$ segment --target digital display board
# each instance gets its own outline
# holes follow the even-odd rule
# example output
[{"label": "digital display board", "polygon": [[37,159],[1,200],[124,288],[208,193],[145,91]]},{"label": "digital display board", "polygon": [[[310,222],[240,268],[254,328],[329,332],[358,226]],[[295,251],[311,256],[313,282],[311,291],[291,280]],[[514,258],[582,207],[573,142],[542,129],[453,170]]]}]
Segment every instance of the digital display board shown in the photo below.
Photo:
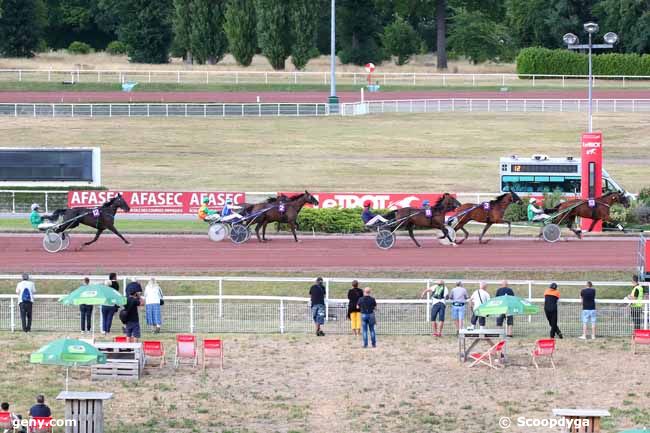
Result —
[{"label": "digital display board", "polygon": [[93,149],[88,149],[0,149],[0,182],[60,181],[77,182],[93,182]]},{"label": "digital display board", "polygon": [[538,165],[534,164],[511,164],[511,172],[516,173],[578,173],[578,164],[542,164]]}]

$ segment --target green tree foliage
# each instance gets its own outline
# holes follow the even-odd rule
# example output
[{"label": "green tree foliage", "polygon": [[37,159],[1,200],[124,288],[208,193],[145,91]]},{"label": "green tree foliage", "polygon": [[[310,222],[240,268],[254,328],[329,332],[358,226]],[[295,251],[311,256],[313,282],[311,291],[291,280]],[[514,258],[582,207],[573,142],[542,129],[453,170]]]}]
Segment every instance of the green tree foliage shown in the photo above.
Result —
[{"label": "green tree foliage", "polygon": [[225,33],[223,29],[225,2],[221,0],[192,0],[191,7],[191,20],[190,43],[191,51],[195,61],[199,63],[204,63],[215,64],[221,60],[225,54],[227,47],[227,41]]},{"label": "green tree foliage", "polygon": [[340,46],[338,53],[339,58],[342,63],[352,63],[358,65],[363,65],[369,62],[380,64],[385,55],[380,44],[382,29],[381,23],[372,0],[338,0],[337,5],[337,39]]},{"label": "green tree foliage", "polygon": [[106,52],[111,55],[123,55],[127,54],[128,50],[128,47],[123,43],[119,41],[113,41],[108,44],[106,48]]},{"label": "green tree foliage", "polygon": [[88,44],[84,42],[76,41],[74,41],[68,46],[67,51],[68,53],[75,54],[88,54],[92,52],[93,51],[92,47]]},{"label": "green tree foliage", "polygon": [[103,48],[112,40],[116,38],[116,34],[111,31],[104,31],[100,26],[96,15],[98,11],[98,0],[46,0],[47,14],[47,24],[44,35],[48,47],[57,49],[67,47],[72,41],[79,41],[87,43],[97,49]]},{"label": "green tree foliage", "polygon": [[394,62],[398,65],[403,65],[407,63],[412,55],[417,53],[420,48],[421,40],[418,34],[409,23],[399,16],[397,16],[394,22],[385,27],[382,39],[383,44],[387,54],[397,57]]},{"label": "green tree foliage", "polygon": [[601,0],[594,8],[594,16],[599,17],[599,22],[603,31],[612,31],[617,33],[619,37],[619,41],[617,45],[617,49],[630,53],[650,53],[650,0]]},{"label": "green tree foliage", "polygon": [[318,9],[314,7],[312,0],[290,0],[290,23],[293,32],[291,50],[292,62],[296,69],[303,70],[312,55],[316,47],[316,39],[318,23]]},{"label": "green tree foliage", "polygon": [[491,20],[489,16],[477,10],[473,11],[463,9],[456,12],[453,19],[448,40],[449,46],[457,53],[465,56],[474,64],[490,60],[501,60],[505,58],[511,59],[512,55],[507,55],[513,51],[508,49],[510,45],[506,27]]},{"label": "green tree foliage", "polygon": [[192,58],[191,45],[191,28],[192,19],[190,7],[192,0],[173,0],[174,12],[173,18],[174,46],[181,51],[186,62],[191,64],[193,60]]},{"label": "green tree foliage", "polygon": [[32,57],[42,41],[43,30],[46,24],[46,15],[45,6],[42,0],[3,0],[3,13],[0,19],[0,52],[3,56],[10,57]]},{"label": "green tree foliage", "polygon": [[[522,74],[580,75],[586,75],[588,71],[588,59],[586,54],[573,52],[565,49],[551,50],[539,47],[521,49],[517,57],[517,73]],[[650,75],[650,54],[639,55],[632,54],[608,53],[593,56],[593,72],[597,75]]]},{"label": "green tree foliage", "polygon": [[239,65],[246,66],[250,66],[257,47],[256,22],[254,0],[229,0],[224,15],[224,29],[228,42],[229,50]]},{"label": "green tree foliage", "polygon": [[269,62],[273,69],[282,71],[285,67],[285,62],[290,52],[291,41],[290,32],[286,30],[289,28],[288,7],[286,0],[255,0],[256,9],[258,45],[262,52]]},{"label": "green tree foliage", "polygon": [[172,31],[171,20],[173,7],[172,0],[127,0],[124,5],[118,29],[119,39],[128,45],[130,61],[138,63],[167,63],[169,59],[169,52],[172,40]]}]

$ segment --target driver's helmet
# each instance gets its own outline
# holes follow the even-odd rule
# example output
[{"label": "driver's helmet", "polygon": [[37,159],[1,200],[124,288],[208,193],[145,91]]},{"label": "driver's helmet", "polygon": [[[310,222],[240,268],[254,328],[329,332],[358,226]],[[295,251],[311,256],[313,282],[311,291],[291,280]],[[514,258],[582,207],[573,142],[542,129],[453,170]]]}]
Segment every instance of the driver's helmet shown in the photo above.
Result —
[{"label": "driver's helmet", "polygon": [[368,200],[366,200],[363,204],[364,207],[372,207],[372,201]]},{"label": "driver's helmet", "polygon": [[36,203],[35,203],[31,205],[31,209],[32,211],[36,211],[36,210],[40,209],[40,205]]},{"label": "driver's helmet", "polygon": [[210,200],[208,197],[204,197],[202,200],[203,205],[204,204],[208,204]]},{"label": "driver's helmet", "polygon": [[225,202],[225,204],[229,205],[233,204],[233,200],[231,198],[227,198]]},{"label": "driver's helmet", "polygon": [[425,199],[422,203],[422,206],[425,207],[430,205],[430,201]]},{"label": "driver's helmet", "polygon": [[536,198],[530,198],[529,201],[530,204],[535,203],[536,203],[537,199],[536,201]]}]

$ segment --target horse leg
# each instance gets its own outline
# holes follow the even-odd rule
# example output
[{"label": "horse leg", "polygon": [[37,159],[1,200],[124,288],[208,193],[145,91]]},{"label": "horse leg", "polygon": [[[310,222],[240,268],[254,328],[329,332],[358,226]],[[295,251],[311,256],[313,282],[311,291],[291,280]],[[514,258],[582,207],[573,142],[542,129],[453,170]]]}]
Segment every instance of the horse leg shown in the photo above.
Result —
[{"label": "horse leg", "polygon": [[293,235],[295,242],[299,242],[298,238],[297,237],[296,230],[296,226],[295,222],[289,221],[289,225],[291,229],[291,231]]},{"label": "horse leg", "polygon": [[469,232],[463,227],[465,226],[462,226],[458,228],[464,233],[464,238],[459,241],[458,241],[455,243],[459,245],[461,244],[466,240],[467,240],[469,236]]},{"label": "horse leg", "polygon": [[270,240],[266,238],[266,230],[268,223],[264,223],[262,229],[262,238],[263,242],[266,242]]},{"label": "horse leg", "polygon": [[489,239],[484,242],[482,241],[483,237],[487,231],[488,231],[492,224],[491,222],[487,222],[482,232],[479,237],[479,244],[486,244],[491,240]]},{"label": "horse leg", "polygon": [[260,237],[259,231],[262,224],[261,222],[256,223],[255,232],[258,242],[262,242],[262,239]]},{"label": "horse leg", "polygon": [[574,229],[573,227],[575,223],[576,218],[574,217],[567,219],[567,227],[579,238],[577,239],[582,239],[582,233],[581,229]]},{"label": "horse leg", "polygon": [[408,224],[407,227],[408,233],[410,237],[419,249],[421,246],[418,242],[414,236],[413,230],[413,226],[412,224]]},{"label": "horse leg", "polygon": [[97,231],[95,237],[90,241],[83,244],[83,246],[87,246],[97,241],[104,229],[97,229]]},{"label": "horse leg", "polygon": [[108,227],[107,227],[110,231],[116,235],[126,244],[130,244],[130,242],[123,237],[121,233],[115,228],[116,227],[112,225]]},{"label": "horse leg", "polygon": [[592,231],[597,223],[599,221],[595,219],[592,219],[592,222],[588,230],[588,232],[592,232]]},{"label": "horse leg", "polygon": [[507,220],[504,220],[502,221],[508,225],[507,236],[510,237],[511,235],[511,231],[512,225],[511,227],[511,222]]}]

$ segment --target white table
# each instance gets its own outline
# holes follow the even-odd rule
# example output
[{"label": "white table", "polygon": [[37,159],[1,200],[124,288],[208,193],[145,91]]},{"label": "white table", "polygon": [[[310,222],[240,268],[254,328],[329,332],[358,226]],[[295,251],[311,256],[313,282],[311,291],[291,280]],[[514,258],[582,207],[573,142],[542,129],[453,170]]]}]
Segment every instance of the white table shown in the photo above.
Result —
[{"label": "white table", "polygon": [[[499,341],[501,340],[505,340],[506,336],[506,332],[504,328],[498,328],[494,329],[476,329],[472,330],[464,329],[459,330],[458,338],[459,342],[459,360],[464,363],[476,345],[483,341],[487,343],[491,347]],[[467,339],[471,340],[471,344],[467,348]],[[504,347],[503,354],[505,360],[505,345]]]}]

